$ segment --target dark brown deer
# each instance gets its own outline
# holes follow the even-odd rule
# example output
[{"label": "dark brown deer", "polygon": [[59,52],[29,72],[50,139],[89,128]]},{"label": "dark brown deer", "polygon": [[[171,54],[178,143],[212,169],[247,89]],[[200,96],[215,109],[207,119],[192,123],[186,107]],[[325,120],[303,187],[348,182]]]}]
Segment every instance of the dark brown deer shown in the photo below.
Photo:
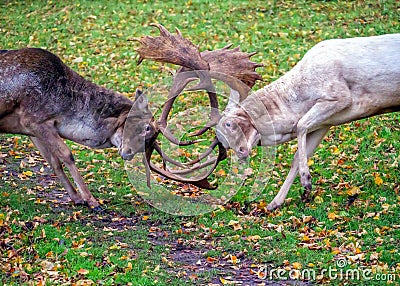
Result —
[{"label": "dark brown deer", "polygon": [[[127,130],[127,134],[123,135],[124,126],[134,102],[121,94],[99,86],[83,78],[67,66],[55,55],[45,50],[33,48],[4,51],[0,52],[0,132],[28,135],[55,172],[73,202],[77,204],[87,204],[90,208],[99,209],[99,204],[89,191],[75,164],[72,154],[63,139],[68,139],[88,147],[101,148],[116,146],[124,159],[129,157],[130,143],[130,136],[129,132],[133,132],[132,136],[137,137],[134,131]],[[142,135],[151,137],[155,131],[150,125],[144,124]],[[68,169],[78,190],[74,186],[65,173],[62,164]],[[142,98],[139,98],[135,107],[144,110],[145,106],[141,106]]]}]

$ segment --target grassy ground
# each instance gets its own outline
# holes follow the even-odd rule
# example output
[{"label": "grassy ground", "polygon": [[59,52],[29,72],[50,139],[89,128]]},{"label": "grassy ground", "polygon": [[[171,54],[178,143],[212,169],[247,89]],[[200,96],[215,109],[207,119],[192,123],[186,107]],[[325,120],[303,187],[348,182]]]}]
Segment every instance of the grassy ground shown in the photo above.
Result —
[{"label": "grassy ground", "polygon": [[[40,285],[72,284],[77,285],[220,285],[224,284],[267,285],[310,281],[317,284],[336,285],[362,284],[377,285],[400,282],[399,172],[398,167],[400,143],[399,115],[392,114],[361,121],[332,129],[310,162],[316,198],[310,203],[304,204],[299,200],[301,189],[298,179],[291,189],[287,205],[274,212],[266,212],[265,207],[283,182],[295,150],[295,142],[278,146],[275,164],[265,191],[255,202],[247,203],[244,196],[238,195],[225,206],[211,213],[194,217],[183,217],[168,215],[144,203],[130,183],[116,150],[93,150],[70,143],[80,169],[95,196],[101,200],[106,209],[103,213],[95,214],[82,207],[71,205],[57,180],[25,136],[0,135],[0,281],[7,285],[35,284]],[[132,96],[135,88],[153,86],[170,69],[148,61],[136,67],[135,43],[128,40],[142,35],[155,34],[148,25],[153,22],[161,23],[171,30],[176,26],[202,50],[219,48],[231,42],[246,51],[259,51],[252,59],[265,65],[259,71],[266,82],[257,84],[257,88],[276,79],[292,67],[310,47],[323,39],[374,35],[399,32],[400,4],[396,1],[234,1],[166,1],[154,3],[147,1],[6,1],[0,3],[0,49],[43,47],[57,54],[69,65],[81,74],[97,83]]]}]

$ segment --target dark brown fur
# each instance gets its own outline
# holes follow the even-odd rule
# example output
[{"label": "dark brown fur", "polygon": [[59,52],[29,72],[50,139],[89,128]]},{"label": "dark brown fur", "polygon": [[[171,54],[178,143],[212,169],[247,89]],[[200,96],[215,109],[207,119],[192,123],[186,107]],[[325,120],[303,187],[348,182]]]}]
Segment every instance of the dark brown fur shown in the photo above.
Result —
[{"label": "dark brown fur", "polygon": [[[73,161],[72,154],[62,139],[68,139],[90,147],[100,148],[114,146],[113,137],[117,131],[122,133],[122,129],[133,102],[123,95],[99,86],[83,78],[67,66],[55,55],[45,50],[32,48],[18,50],[2,51],[0,55],[0,132],[5,133],[22,134],[30,136],[32,140],[52,167],[75,203],[86,203],[93,207],[98,207],[98,203],[90,193],[83,181]],[[75,188],[65,175],[61,163],[66,164],[80,192],[76,192]]]}]

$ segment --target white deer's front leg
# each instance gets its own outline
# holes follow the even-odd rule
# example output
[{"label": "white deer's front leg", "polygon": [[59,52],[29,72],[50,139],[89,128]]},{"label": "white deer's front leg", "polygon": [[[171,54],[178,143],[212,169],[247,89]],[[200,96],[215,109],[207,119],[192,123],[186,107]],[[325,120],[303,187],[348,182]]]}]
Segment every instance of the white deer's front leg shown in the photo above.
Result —
[{"label": "white deer's front leg", "polygon": [[[280,207],[283,203],[294,180],[297,175],[299,168],[299,152],[296,152],[289,173],[286,178],[285,181],[277,195],[275,197],[267,207],[268,210],[272,210]],[[307,142],[308,142],[306,147],[307,157],[308,159],[312,155],[314,151],[318,146],[329,129],[329,127],[325,127],[311,133],[307,135]]]},{"label": "white deer's front leg", "polygon": [[333,117],[343,110],[351,104],[351,98],[347,96],[343,96],[335,100],[331,99],[318,102],[300,119],[297,125],[298,142],[299,164],[299,172],[302,186],[305,188],[305,193],[310,192],[312,188],[311,177],[308,165],[307,148],[307,134],[313,130],[329,127],[328,123],[323,122],[329,122],[329,119]]},{"label": "white deer's front leg", "polygon": [[301,130],[298,135],[298,142],[299,168],[300,178],[302,186],[305,188],[305,192],[308,193],[310,192],[312,188],[311,177],[308,165],[308,158],[306,150],[307,150],[307,135],[306,130]]}]

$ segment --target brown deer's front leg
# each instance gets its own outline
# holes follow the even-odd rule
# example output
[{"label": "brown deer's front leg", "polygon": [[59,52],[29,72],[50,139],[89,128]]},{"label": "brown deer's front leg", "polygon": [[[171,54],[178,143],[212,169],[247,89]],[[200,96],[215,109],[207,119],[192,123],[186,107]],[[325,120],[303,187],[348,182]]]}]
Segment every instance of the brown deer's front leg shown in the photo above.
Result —
[{"label": "brown deer's front leg", "polygon": [[63,186],[69,195],[72,201],[76,204],[84,204],[84,201],[80,194],[76,191],[74,187],[63,170],[61,161],[51,153],[49,151],[46,147],[46,143],[35,137],[30,137],[30,138],[41,154],[50,165],[57,176],[60,180]]},{"label": "brown deer's front leg", "polygon": [[[97,210],[99,209],[99,204],[95,198],[93,197],[80,174],[78,169],[75,164],[73,156],[70,150],[58,133],[53,124],[42,124],[36,127],[35,133],[37,136],[32,140],[34,143],[42,153],[46,160],[50,160],[50,164],[61,181],[64,187],[69,194],[72,200],[76,203],[86,203],[91,208]],[[65,164],[78,189],[77,193],[75,189],[67,177],[61,165],[61,162]]]}]

